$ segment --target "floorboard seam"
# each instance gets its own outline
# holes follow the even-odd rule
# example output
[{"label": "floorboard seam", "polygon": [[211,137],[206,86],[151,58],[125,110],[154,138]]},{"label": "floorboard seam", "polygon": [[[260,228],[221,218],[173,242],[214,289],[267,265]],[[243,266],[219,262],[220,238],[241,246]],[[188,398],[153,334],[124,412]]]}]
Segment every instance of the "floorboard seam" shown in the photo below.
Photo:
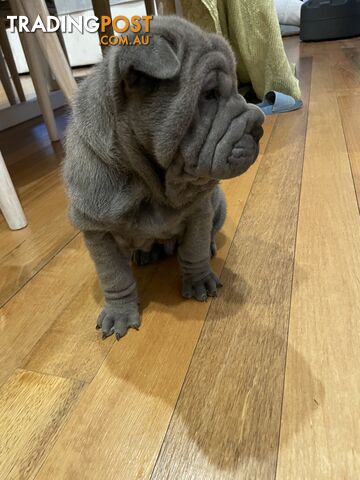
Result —
[{"label": "floorboard seam", "polygon": [[21,290],[39,274],[56,256],[60,254],[62,250],[66,248],[66,247],[81,233],[77,231],[72,237],[53,254],[41,267],[41,268],[34,273],[31,277],[26,280],[24,284],[19,287],[13,294],[0,305],[0,310],[4,308]]},{"label": "floorboard seam", "polygon": [[346,147],[346,152],[349,164],[349,165],[352,181],[355,197],[358,208],[359,213],[360,213],[360,209],[359,196],[356,187],[355,178],[352,165],[351,156],[349,153],[349,143],[346,136],[345,131],[343,119],[342,111],[339,104],[339,95],[336,95],[336,99],[341,125],[341,127]]},{"label": "floorboard seam", "polygon": [[[36,374],[44,376],[58,378],[56,379],[68,380],[81,383],[81,384],[88,385],[93,381],[91,380],[89,381],[82,379],[74,377],[55,374],[48,372],[25,367],[16,367],[13,371],[19,370]],[[0,387],[1,389],[6,382],[4,382],[2,386]]]},{"label": "floorboard seam", "polygon": [[[84,380],[78,378],[70,377],[65,377],[51,373],[47,372],[42,372],[38,370],[33,370],[32,368],[20,367],[15,367],[13,371],[9,378],[17,371],[27,372],[31,373],[35,373],[36,375],[40,375],[44,377],[48,377],[57,378],[60,380],[69,380],[71,381],[80,383],[84,385],[88,385],[91,383]],[[1,385],[0,390],[4,386],[7,381],[7,380]]]},{"label": "floorboard seam", "polygon": [[[85,393],[89,385],[90,384],[83,382],[79,382],[83,384],[79,393],[78,396],[69,410],[63,421],[59,427],[56,433],[55,439],[53,444],[46,454],[44,456],[41,462],[39,462],[38,468],[36,474],[35,472],[34,480],[37,478],[42,468],[50,454],[59,440],[61,434],[65,427],[69,422],[71,417],[74,413],[76,407],[81,400]],[[62,376],[57,378],[63,378]]]}]

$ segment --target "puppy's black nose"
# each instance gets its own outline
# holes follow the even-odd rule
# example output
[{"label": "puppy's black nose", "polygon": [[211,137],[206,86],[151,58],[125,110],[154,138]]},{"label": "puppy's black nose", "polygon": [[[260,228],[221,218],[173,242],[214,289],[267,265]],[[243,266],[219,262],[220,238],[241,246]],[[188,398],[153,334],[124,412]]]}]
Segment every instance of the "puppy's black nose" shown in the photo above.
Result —
[{"label": "puppy's black nose", "polygon": [[261,125],[255,125],[251,131],[251,133],[257,143],[262,137],[264,132],[264,131]]}]

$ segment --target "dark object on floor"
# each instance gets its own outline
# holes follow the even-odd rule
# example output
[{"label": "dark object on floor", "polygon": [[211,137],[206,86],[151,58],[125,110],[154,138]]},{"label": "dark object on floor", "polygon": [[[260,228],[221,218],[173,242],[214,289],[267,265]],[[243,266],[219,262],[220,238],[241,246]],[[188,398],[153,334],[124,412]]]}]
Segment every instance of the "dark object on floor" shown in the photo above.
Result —
[{"label": "dark object on floor", "polygon": [[360,35],[360,0],[309,0],[301,7],[301,15],[300,38],[304,41],[311,41],[343,38]]}]

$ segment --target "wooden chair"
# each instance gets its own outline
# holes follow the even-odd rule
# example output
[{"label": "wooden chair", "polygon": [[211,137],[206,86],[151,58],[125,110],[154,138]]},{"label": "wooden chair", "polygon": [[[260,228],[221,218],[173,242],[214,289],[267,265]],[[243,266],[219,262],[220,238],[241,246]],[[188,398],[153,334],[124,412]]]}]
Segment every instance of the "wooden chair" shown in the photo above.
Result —
[{"label": "wooden chair", "polygon": [[[111,10],[109,0],[92,0],[92,3],[95,16],[99,18],[103,16],[107,16],[111,17]],[[114,32],[111,24],[106,27],[106,28],[105,32],[100,32],[99,30],[99,38],[101,39],[102,35],[111,36],[115,33]],[[102,45],[101,43],[101,48],[103,53],[105,52],[106,46]]]},{"label": "wooden chair", "polygon": [[17,230],[25,227],[27,223],[24,213],[5,164],[2,154],[0,153],[0,209],[10,229]]},{"label": "wooden chair", "polygon": [[[58,37],[56,33],[45,33],[38,29],[35,34],[23,32],[19,35],[34,86],[36,94],[43,117],[51,140],[54,141],[59,141],[54,115],[49,97],[48,82],[48,76],[44,67],[44,63],[49,66],[60,88],[69,102],[70,102],[77,89],[77,85]],[[17,16],[24,15],[29,17],[33,22],[39,14],[44,21],[50,13],[44,0],[9,0],[9,4],[11,8],[12,14]]]},{"label": "wooden chair", "polygon": [[[13,105],[16,103],[15,95],[12,87],[11,82],[6,70],[6,64],[20,101],[21,102],[25,102],[26,100],[18,72],[16,66],[6,30],[10,26],[10,22],[7,20],[7,16],[12,14],[9,2],[9,0],[0,0],[0,79],[2,83],[10,104]],[[46,63],[45,68],[49,71],[46,71],[51,90],[54,90],[59,88],[56,82],[52,77],[50,70]],[[46,0],[46,5],[50,15],[58,15],[54,0]],[[61,30],[57,30],[57,35],[62,48],[68,61],[68,58],[66,48]],[[4,59],[1,55],[1,50],[2,51]]]},{"label": "wooden chair", "polygon": [[[77,85],[73,76],[65,54],[58,37],[55,33],[45,33],[39,30],[35,33],[20,33],[20,39],[29,68],[30,73],[41,110],[51,140],[56,142],[59,138],[54,115],[49,96],[46,71],[44,69],[44,59],[54,75],[58,84],[70,103],[77,89]],[[26,224],[26,219],[5,164],[3,157],[0,152],[0,208],[10,228],[15,229],[23,228]],[[45,0],[9,0],[12,14],[17,16],[26,15],[33,22],[39,14],[44,22],[49,13]]]},{"label": "wooden chair", "polygon": [[7,68],[1,49],[0,50],[0,80],[5,92],[7,98],[11,106],[16,104],[16,98],[15,94]]},{"label": "wooden chair", "polygon": [[[20,102],[25,102],[26,100],[14,59],[6,32],[7,24],[4,18],[0,18],[0,79],[3,85],[6,94],[10,104],[13,105],[16,103],[16,99],[14,90],[11,81],[12,80],[19,98]],[[3,13],[0,9],[0,15]],[[9,77],[8,71],[11,73]]]}]

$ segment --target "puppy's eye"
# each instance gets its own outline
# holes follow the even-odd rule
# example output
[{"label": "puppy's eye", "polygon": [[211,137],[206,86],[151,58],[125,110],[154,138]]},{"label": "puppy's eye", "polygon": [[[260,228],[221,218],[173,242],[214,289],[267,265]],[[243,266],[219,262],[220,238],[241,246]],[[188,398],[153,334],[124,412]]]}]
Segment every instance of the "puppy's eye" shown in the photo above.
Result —
[{"label": "puppy's eye", "polygon": [[215,100],[218,98],[219,94],[218,90],[215,88],[209,90],[204,92],[203,95],[204,99],[209,101],[211,100]]}]

